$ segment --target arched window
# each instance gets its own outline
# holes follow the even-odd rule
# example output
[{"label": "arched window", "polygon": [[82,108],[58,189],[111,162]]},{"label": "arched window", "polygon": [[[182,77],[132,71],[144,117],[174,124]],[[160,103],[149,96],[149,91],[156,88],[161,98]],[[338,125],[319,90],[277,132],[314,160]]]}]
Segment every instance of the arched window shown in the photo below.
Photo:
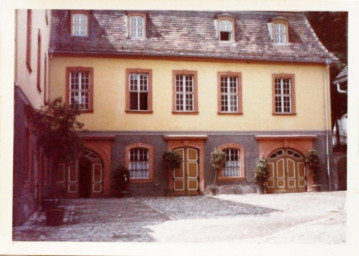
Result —
[{"label": "arched window", "polygon": [[244,168],[244,154],[243,147],[237,144],[232,143],[228,143],[220,146],[218,148],[222,150],[226,155],[226,163],[224,167],[220,171],[219,175],[219,179],[243,178],[245,177]]},{"label": "arched window", "polygon": [[130,181],[136,181],[141,182],[152,181],[153,177],[153,146],[140,143],[136,143],[126,147],[126,166],[130,172]]}]

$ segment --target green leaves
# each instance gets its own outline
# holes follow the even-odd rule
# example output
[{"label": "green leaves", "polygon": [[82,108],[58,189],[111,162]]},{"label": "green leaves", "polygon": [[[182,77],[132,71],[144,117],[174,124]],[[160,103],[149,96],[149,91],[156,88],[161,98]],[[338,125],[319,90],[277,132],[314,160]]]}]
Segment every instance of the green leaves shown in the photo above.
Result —
[{"label": "green leaves", "polygon": [[268,160],[265,158],[260,158],[256,164],[254,171],[254,179],[255,183],[261,186],[264,186],[264,184],[268,179],[268,174],[269,170],[268,165]]},{"label": "green leaves", "polygon": [[34,131],[37,137],[39,145],[45,149],[44,151],[47,156],[53,160],[55,164],[72,160],[76,158],[83,148],[83,141],[76,133],[76,131],[81,131],[84,125],[84,124],[76,120],[77,116],[81,114],[76,106],[70,107],[63,103],[61,98],[57,98],[34,112],[33,121],[36,128]]},{"label": "green leaves", "polygon": [[173,151],[168,151],[170,152],[165,152],[162,157],[162,163],[165,170],[173,170],[180,167],[183,160],[181,156],[177,153]]},{"label": "green leaves", "polygon": [[226,155],[223,151],[219,149],[215,149],[215,151],[211,153],[211,157],[210,161],[212,166],[217,170],[225,166],[226,160]]}]

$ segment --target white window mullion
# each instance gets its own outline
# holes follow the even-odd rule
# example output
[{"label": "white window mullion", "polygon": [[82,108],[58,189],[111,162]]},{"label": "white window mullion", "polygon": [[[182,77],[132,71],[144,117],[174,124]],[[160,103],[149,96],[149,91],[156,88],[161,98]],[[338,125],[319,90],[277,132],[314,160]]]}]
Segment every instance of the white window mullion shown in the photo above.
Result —
[{"label": "white window mullion", "polygon": [[231,104],[230,89],[230,77],[228,77],[230,76],[226,77],[227,94],[226,97],[227,95],[227,111],[230,112],[231,112]]},{"label": "white window mullion", "polygon": [[183,100],[182,98],[183,110],[181,111],[187,111],[186,100],[186,77],[184,74],[182,77],[182,86]]},{"label": "white window mullion", "polygon": [[140,80],[140,76],[141,78],[140,74],[137,74],[137,80],[136,78],[137,84],[137,96],[138,100],[137,105],[137,109],[140,110],[140,85],[141,87],[140,83],[141,85]]}]

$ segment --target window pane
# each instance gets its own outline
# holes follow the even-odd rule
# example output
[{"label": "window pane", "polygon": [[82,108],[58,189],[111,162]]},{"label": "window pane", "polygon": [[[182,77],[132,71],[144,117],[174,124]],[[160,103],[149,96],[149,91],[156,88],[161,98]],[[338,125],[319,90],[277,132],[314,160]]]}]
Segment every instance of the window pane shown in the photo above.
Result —
[{"label": "window pane", "polygon": [[147,92],[143,92],[141,93],[140,94],[140,110],[147,110],[148,108],[148,94]]},{"label": "window pane", "polygon": [[131,179],[148,179],[149,177],[149,150],[145,148],[134,148],[130,150],[130,154],[129,159],[130,157],[129,167],[130,175]]},{"label": "window pane", "polygon": [[138,110],[138,93],[136,92],[130,92],[130,110]]},{"label": "window pane", "polygon": [[224,151],[226,155],[226,163],[224,168],[222,174],[224,177],[236,177],[240,176],[240,153],[239,149],[231,148],[226,148],[228,149],[224,149]]}]

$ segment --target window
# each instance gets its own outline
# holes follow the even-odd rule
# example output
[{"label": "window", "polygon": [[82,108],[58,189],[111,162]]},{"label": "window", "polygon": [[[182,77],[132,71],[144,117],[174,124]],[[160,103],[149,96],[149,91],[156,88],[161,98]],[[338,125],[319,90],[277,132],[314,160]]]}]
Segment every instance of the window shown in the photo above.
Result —
[{"label": "window", "polygon": [[126,112],[143,113],[152,113],[152,70],[144,69],[126,69],[127,84],[126,89]]},{"label": "window", "polygon": [[71,15],[71,34],[74,36],[88,36],[88,19],[89,17],[88,12],[72,12]]},{"label": "window", "polygon": [[27,10],[27,24],[26,41],[26,64],[27,68],[30,73],[32,72],[31,63],[31,45],[32,21],[32,10]]},{"label": "window", "polygon": [[273,74],[273,113],[276,114],[295,114],[295,92],[294,79],[294,75],[284,74]]},{"label": "window", "polygon": [[69,105],[73,105],[73,104],[77,105],[82,112],[89,112],[93,111],[93,68],[67,68],[67,96],[68,94],[67,100]]},{"label": "window", "polygon": [[287,25],[283,23],[275,23],[272,25],[273,33],[273,42],[276,44],[283,44],[288,42],[287,29]]},{"label": "window", "polygon": [[31,140],[31,132],[29,126],[26,126],[25,137],[25,153],[24,172],[24,180],[23,180],[25,183],[30,181],[31,168],[32,162],[31,163],[32,158],[32,154],[31,147],[32,149]]},{"label": "window", "polygon": [[198,113],[197,80],[197,71],[173,71],[173,112],[176,113]]},{"label": "window", "polygon": [[146,37],[145,32],[146,32],[145,29],[146,25],[145,18],[146,18],[145,14],[139,13],[137,14],[130,14],[129,17],[129,34],[130,38],[135,39],[143,39]]},{"label": "window", "polygon": [[218,148],[222,150],[226,155],[226,162],[225,166],[221,169],[219,175],[219,179],[236,179],[241,178],[243,179],[245,177],[244,172],[244,156],[243,147],[237,144],[233,143],[230,143],[219,146]]},{"label": "window", "polygon": [[147,145],[142,143],[136,143],[126,147],[126,166],[130,172],[130,180],[134,182],[141,182],[152,181],[153,177],[153,148],[151,145]]},{"label": "window", "polygon": [[233,26],[233,22],[230,20],[219,20],[219,40],[224,41],[229,41],[233,40],[234,36],[233,38],[234,31]]},{"label": "window", "polygon": [[218,72],[218,114],[242,114],[241,79],[241,73],[227,72]]},{"label": "window", "polygon": [[38,31],[38,37],[37,54],[37,88],[40,93],[41,91],[41,33],[39,29]]}]

